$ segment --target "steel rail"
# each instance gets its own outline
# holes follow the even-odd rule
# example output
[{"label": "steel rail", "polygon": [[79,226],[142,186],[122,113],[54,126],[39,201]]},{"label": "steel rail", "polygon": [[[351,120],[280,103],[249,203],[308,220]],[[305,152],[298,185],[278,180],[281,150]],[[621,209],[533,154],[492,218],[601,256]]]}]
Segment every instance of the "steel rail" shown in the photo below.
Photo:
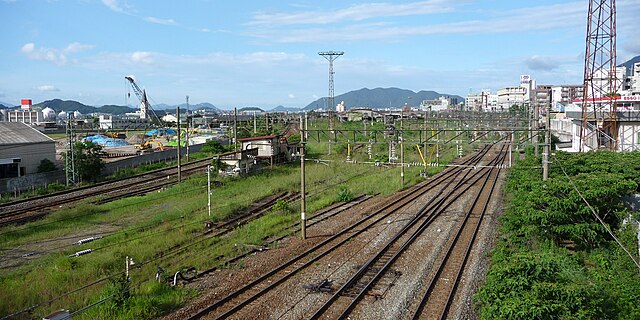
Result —
[{"label": "steel rail", "polygon": [[[377,254],[372,257],[333,294],[309,319],[318,319],[350,288],[363,278],[367,271],[372,270],[375,263],[379,261],[384,257],[388,259],[379,270],[357,293],[347,308],[345,308],[339,318],[344,318],[364,295],[373,284],[390,266],[400,255],[435,219],[439,213],[446,209],[455,199],[453,195],[463,193],[474,185],[475,181],[472,184],[467,182],[480,174],[482,170],[475,172],[468,180],[467,176],[471,171],[466,171],[465,175],[445,194],[440,193],[441,197],[434,203],[435,197],[425,204],[418,212],[413,219],[406,224],[395,236],[388,241],[383,248],[379,250]],[[400,238],[406,235],[409,230],[417,225],[419,221],[425,219],[425,220],[411,236],[394,252],[388,253],[392,246],[397,243]],[[450,185],[450,182],[441,189],[446,190]],[[481,176],[476,178],[476,182],[483,177]],[[459,189],[465,183],[466,187]]]},{"label": "steel rail", "polygon": [[[444,270],[446,265],[464,230],[470,217],[482,195],[482,192],[491,175],[489,174],[484,182],[483,189],[476,196],[471,206],[467,212],[463,221],[459,227],[453,240],[449,246],[433,277],[428,284],[426,289],[415,311],[412,316],[412,319],[416,320],[420,318],[428,301]],[[502,169],[498,166],[496,175],[489,190],[489,195],[483,205],[480,216],[477,223],[473,227],[473,232],[470,240],[466,245],[462,261],[458,267],[455,278],[451,286],[444,306],[439,315],[439,319],[444,319],[448,312],[453,301],[454,295],[463,271],[470,254],[478,232],[486,212],[487,207],[491,200],[491,196],[497,183],[500,172]],[[506,155],[501,156],[501,162],[505,161]],[[491,169],[490,172],[491,173],[495,169]]]},{"label": "steel rail", "polygon": [[[328,244],[342,236],[351,232],[355,232],[333,246],[318,254],[305,263],[288,272],[285,276],[270,282],[270,284],[255,294],[242,301],[216,318],[223,318],[227,317],[253,301],[274,287],[278,285],[295,274],[299,271],[311,265],[322,257],[358,235],[364,232],[371,226],[386,218],[396,211],[391,211],[374,220],[359,230],[353,231],[356,227],[364,224],[373,217],[380,214],[394,206],[402,207],[410,203],[414,200],[421,196],[424,189],[431,188],[433,184],[436,184],[438,179],[445,179],[463,169],[453,169],[450,171],[444,171],[424,183],[409,189],[398,200],[389,203],[343,230],[277,267],[266,273],[235,291],[212,304],[206,307],[190,317],[188,319],[198,319],[238,297],[279,272],[293,265]],[[465,162],[474,161],[480,157],[479,153],[465,160]]]}]

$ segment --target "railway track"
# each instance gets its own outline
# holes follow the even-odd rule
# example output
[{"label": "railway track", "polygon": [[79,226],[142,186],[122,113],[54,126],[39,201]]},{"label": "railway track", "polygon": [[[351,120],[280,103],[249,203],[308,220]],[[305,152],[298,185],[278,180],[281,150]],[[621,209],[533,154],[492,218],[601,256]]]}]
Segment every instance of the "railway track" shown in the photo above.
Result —
[{"label": "railway track", "polygon": [[[202,308],[197,312],[189,316],[189,319],[210,318],[220,319],[232,317],[234,318],[251,317],[256,315],[247,315],[242,312],[258,305],[262,297],[275,290],[280,285],[288,281],[304,271],[320,264],[320,260],[324,259],[346,244],[364,235],[375,238],[377,228],[387,225],[393,220],[398,221],[401,216],[398,212],[409,207],[427,191],[442,183],[459,180],[465,170],[462,166],[444,171],[430,180],[417,185],[403,193],[396,201],[392,201],[381,207],[350,226],[320,242],[316,245],[238,289]],[[469,165],[478,164],[483,155],[487,153],[489,148],[485,148],[475,156],[467,160],[464,164]]]},{"label": "railway track", "polygon": [[[90,202],[98,204],[104,203],[127,197],[141,195],[178,183],[177,167],[155,170],[147,173],[126,178],[73,189],[42,196],[0,204],[0,226],[12,224],[29,222],[38,219],[63,206],[91,199]],[[184,177],[201,172],[210,164],[211,159],[205,159],[182,165],[181,174]]]},{"label": "railway track", "polygon": [[[452,301],[462,271],[488,203],[496,181],[500,165],[504,160],[503,151],[486,166],[492,168],[485,168],[467,177],[470,171],[460,180],[456,183],[445,186],[441,197],[433,198],[423,206],[414,219],[409,222],[335,292],[309,319],[329,318],[334,319],[344,319],[354,314],[363,314],[367,311],[356,310],[365,296],[376,296],[373,289],[383,277],[398,277],[391,268],[398,259],[407,252],[417,238],[428,229],[433,222],[442,215],[461,193],[474,192],[474,201],[458,229],[445,254],[438,265],[436,273],[429,284],[412,318],[421,319],[426,315],[428,319],[434,314],[438,314],[440,320],[445,318]],[[476,205],[481,197],[485,205],[479,209]],[[490,180],[494,181],[489,189],[485,187]],[[479,189],[473,192],[472,188]],[[456,274],[455,280],[451,281]],[[428,303],[429,307],[425,308]]]}]

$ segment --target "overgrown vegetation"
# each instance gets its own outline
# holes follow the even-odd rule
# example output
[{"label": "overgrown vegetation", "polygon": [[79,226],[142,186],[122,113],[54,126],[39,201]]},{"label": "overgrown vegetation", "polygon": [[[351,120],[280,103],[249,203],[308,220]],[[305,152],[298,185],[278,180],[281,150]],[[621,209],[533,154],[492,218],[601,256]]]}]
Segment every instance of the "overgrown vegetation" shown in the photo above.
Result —
[{"label": "overgrown vegetation", "polygon": [[[265,244],[265,240],[279,235],[292,235],[299,220],[299,203],[277,203],[272,211],[248,224],[240,226],[224,237],[206,237],[205,222],[222,220],[263,198],[284,191],[300,191],[299,162],[266,169],[255,175],[237,178],[219,177],[223,184],[212,189],[212,215],[207,210],[206,175],[193,176],[164,191],[120,200],[101,205],[85,204],[57,211],[39,221],[0,229],[0,247],[4,260],[11,255],[21,266],[3,265],[0,271],[0,317],[38,304],[27,316],[37,318],[62,308],[74,311],[93,306],[74,316],[74,319],[145,319],[157,317],[185,303],[196,294],[179,286],[173,287],[154,279],[159,267],[165,270],[165,276],[189,268],[200,270],[226,267],[225,260]],[[319,210],[337,201],[346,201],[360,194],[379,194],[385,196],[423,180],[419,175],[422,166],[405,167],[405,182],[401,184],[399,167],[387,164],[388,144],[373,144],[370,160],[366,146],[352,145],[351,157],[356,163],[345,163],[346,148],[338,152],[327,143],[310,141],[307,145],[308,162],[306,171],[307,211],[309,217]],[[123,280],[124,264],[126,256],[135,258],[136,263],[130,270],[131,281]],[[417,162],[419,158],[414,146],[406,144],[405,149],[405,162]],[[455,149],[442,148],[440,162],[445,163],[455,159]],[[75,246],[72,239],[102,234],[102,239]],[[219,145],[212,144],[193,157],[205,157],[220,151]],[[92,248],[91,254],[69,258],[73,253]],[[429,174],[434,174],[443,168],[428,167]],[[384,160],[378,165],[372,164],[377,156]],[[283,125],[271,123],[270,130],[275,130]],[[92,284],[76,292],[66,294],[87,284]],[[129,172],[125,170],[121,175],[132,174],[140,169]],[[346,124],[355,128],[358,124]],[[370,124],[370,128],[382,124]]]},{"label": "overgrown vegetation", "polygon": [[[640,295],[640,273],[632,260],[617,244],[594,216],[579,194],[584,197],[624,246],[638,259],[636,238],[638,214],[626,209],[620,197],[637,192],[640,173],[640,153],[593,152],[581,154],[558,153],[552,166],[551,177],[547,182],[541,180],[540,162],[528,152],[527,158],[511,169],[506,188],[509,204],[503,216],[500,240],[491,255],[491,266],[485,283],[475,297],[480,317],[486,319],[640,319],[640,304],[636,303]],[[568,179],[572,181],[580,192],[576,191]]]}]

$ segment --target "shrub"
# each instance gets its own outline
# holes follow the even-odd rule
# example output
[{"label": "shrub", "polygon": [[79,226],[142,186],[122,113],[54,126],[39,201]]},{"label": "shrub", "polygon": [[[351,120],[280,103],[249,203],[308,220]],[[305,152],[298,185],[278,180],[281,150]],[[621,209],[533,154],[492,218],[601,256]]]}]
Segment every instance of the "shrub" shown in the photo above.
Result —
[{"label": "shrub", "polygon": [[59,170],[58,169],[54,163],[50,160],[46,158],[44,159],[42,159],[37,169],[37,173],[41,173],[53,171]]}]

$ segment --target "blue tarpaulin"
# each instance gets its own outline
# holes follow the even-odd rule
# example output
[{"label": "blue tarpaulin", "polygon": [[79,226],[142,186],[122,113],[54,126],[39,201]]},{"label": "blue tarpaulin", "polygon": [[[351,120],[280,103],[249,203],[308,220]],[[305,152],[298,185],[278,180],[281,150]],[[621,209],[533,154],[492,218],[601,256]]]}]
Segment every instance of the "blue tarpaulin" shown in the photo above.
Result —
[{"label": "blue tarpaulin", "polygon": [[172,135],[176,135],[177,133],[175,130],[171,129],[154,129],[145,133],[146,136],[155,136]]},{"label": "blue tarpaulin", "polygon": [[84,137],[83,141],[88,141],[101,146],[112,147],[125,146],[129,145],[124,139],[110,138],[103,135],[96,135],[92,136]]}]

